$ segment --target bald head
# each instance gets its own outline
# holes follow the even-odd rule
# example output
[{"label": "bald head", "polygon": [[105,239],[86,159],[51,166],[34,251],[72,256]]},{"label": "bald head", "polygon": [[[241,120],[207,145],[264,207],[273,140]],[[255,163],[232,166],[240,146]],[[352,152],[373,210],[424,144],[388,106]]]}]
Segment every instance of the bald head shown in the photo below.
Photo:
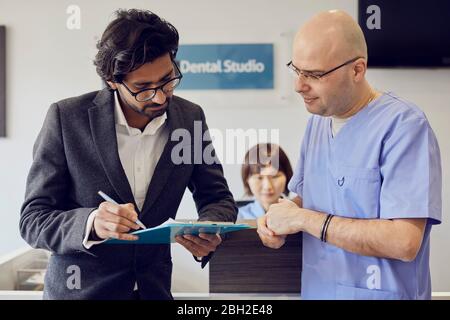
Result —
[{"label": "bald head", "polygon": [[[357,112],[374,96],[374,92],[365,77],[367,66],[367,47],[362,30],[353,18],[343,11],[334,10],[317,14],[303,25],[296,35],[293,47],[292,65],[297,75],[303,75],[295,78],[295,91],[302,95],[306,106],[309,112],[324,116],[332,115],[344,118],[349,117]],[[313,76],[323,74],[318,78]],[[360,57],[364,59],[354,59]]]},{"label": "bald head", "polygon": [[304,24],[297,33],[294,42],[293,57],[300,56],[303,63],[322,61],[325,64],[333,65],[355,57],[363,57],[367,59],[367,48],[364,36],[362,30],[354,19],[344,11],[337,10],[333,10],[319,13]]}]

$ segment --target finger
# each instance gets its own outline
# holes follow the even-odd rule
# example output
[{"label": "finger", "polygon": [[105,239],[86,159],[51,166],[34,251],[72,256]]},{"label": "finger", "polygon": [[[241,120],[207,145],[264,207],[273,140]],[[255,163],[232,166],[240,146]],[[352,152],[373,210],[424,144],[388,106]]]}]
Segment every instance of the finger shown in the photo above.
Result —
[{"label": "finger", "polygon": [[105,221],[103,224],[104,228],[109,231],[114,232],[122,233],[126,233],[130,231],[130,228],[127,227],[123,225],[118,224],[111,222]]},{"label": "finger", "polygon": [[108,232],[108,237],[111,238],[121,240],[131,241],[135,241],[139,239],[139,237],[135,235],[124,233],[112,232]]},{"label": "finger", "polygon": [[270,241],[270,236],[268,236],[260,230],[258,228],[257,232],[260,238],[263,242],[267,242]]},{"label": "finger", "polygon": [[[199,236],[189,235],[184,235],[187,239],[204,248],[208,253],[215,250],[217,246],[220,242],[218,236],[215,234],[207,234],[203,233],[203,237]],[[208,237],[206,239],[202,238],[204,237]]]},{"label": "finger", "polygon": [[134,204],[130,203],[126,203],[128,204],[120,205],[122,206],[128,210],[128,211],[132,213],[133,217],[135,216],[137,220],[138,216],[138,215],[135,209],[135,208]]},{"label": "finger", "polygon": [[198,257],[203,257],[210,253],[208,252],[214,251],[209,248],[199,245],[196,243],[188,239],[184,238],[184,235],[182,238],[184,239],[185,243],[184,243],[186,248],[194,255]]},{"label": "finger", "polygon": [[134,209],[134,206],[131,204],[118,205],[105,201],[106,202],[102,202],[99,206],[100,212],[102,212],[102,214],[110,213],[121,216],[128,219],[129,220],[134,222],[138,218],[137,214]]},{"label": "finger", "polygon": [[195,256],[200,257],[204,256],[206,254],[202,254],[198,249],[198,246],[195,246],[194,243],[180,236],[175,237],[176,241],[184,247]]},{"label": "finger", "polygon": [[258,218],[257,223],[257,230],[261,231],[263,233],[268,236],[273,236],[274,234],[267,226],[266,224],[267,216],[263,216],[263,217]]},{"label": "finger", "polygon": [[270,248],[277,249],[281,247],[284,243],[284,239],[276,236],[270,237],[265,236],[260,234],[261,241],[262,241],[265,246]]},{"label": "finger", "polygon": [[222,241],[220,235],[216,234],[211,234],[201,233],[200,232],[199,237],[208,241],[214,245],[216,246],[220,244]]},{"label": "finger", "polygon": [[267,242],[271,242],[282,241],[284,240],[286,236],[282,235],[275,235],[269,236],[262,232],[258,230],[257,231],[257,232],[261,239],[262,240]]},{"label": "finger", "polygon": [[278,241],[275,241],[268,243],[267,246],[273,249],[279,249],[283,244],[282,242]]},{"label": "finger", "polygon": [[107,222],[111,223],[118,224],[128,227],[130,229],[138,230],[139,226],[135,223],[127,219],[114,214],[109,212],[104,212],[104,213],[98,216],[97,218],[98,218],[103,222]]},{"label": "finger", "polygon": [[260,238],[263,242],[269,242],[271,238],[271,236],[267,236],[266,234],[259,230],[257,230],[257,232]]},{"label": "finger", "polygon": [[129,203],[128,204],[120,205],[119,206],[119,210],[118,208],[117,214],[128,219],[128,220],[135,221],[137,220],[138,216],[134,208],[134,205]]},{"label": "finger", "polygon": [[176,242],[182,245],[187,248],[186,246],[188,242],[188,241],[181,236],[176,236],[175,239]]},{"label": "finger", "polygon": [[139,224],[138,226],[135,222],[128,220],[128,219],[121,216],[110,213],[109,213],[107,214],[106,214],[102,217],[105,221],[123,225],[131,229],[138,230],[140,229]]},{"label": "finger", "polygon": [[184,235],[183,238],[188,240],[192,242],[198,246],[206,249],[210,249],[213,250],[214,248],[209,241],[205,240],[202,239],[196,236],[191,235],[187,234],[188,235]]},{"label": "finger", "polygon": [[120,207],[119,206],[119,205],[106,201],[100,203],[99,207],[100,211],[114,213],[112,214],[117,214],[118,211]]}]

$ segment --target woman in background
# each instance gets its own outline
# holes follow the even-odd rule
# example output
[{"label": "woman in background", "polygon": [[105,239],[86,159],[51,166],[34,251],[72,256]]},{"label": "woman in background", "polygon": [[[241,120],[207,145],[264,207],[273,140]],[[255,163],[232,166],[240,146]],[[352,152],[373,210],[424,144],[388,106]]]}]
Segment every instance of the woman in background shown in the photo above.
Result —
[{"label": "woman in background", "polygon": [[237,220],[252,219],[256,219],[265,214],[271,204],[277,203],[280,197],[287,197],[289,193],[287,185],[293,174],[291,165],[284,151],[277,144],[263,143],[254,146],[246,153],[241,171],[245,194],[249,196],[254,196],[254,201],[240,208]]}]

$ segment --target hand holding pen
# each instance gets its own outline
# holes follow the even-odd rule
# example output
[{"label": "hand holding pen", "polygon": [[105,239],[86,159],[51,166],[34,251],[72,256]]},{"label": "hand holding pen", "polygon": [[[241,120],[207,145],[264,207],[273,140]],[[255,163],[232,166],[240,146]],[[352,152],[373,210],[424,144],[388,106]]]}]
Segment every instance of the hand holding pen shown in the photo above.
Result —
[{"label": "hand holding pen", "polygon": [[134,208],[134,205],[130,203],[120,205],[101,191],[99,193],[106,201],[100,204],[95,217],[93,230],[99,239],[106,239],[111,238],[123,240],[129,240],[131,241],[138,240],[138,236],[127,233],[131,230],[137,230],[145,226],[138,220],[138,216]]},{"label": "hand holding pen", "polygon": [[[117,202],[103,192],[102,191],[98,191],[98,193],[103,199],[116,205],[120,205]],[[142,229],[146,229],[146,227],[137,217],[137,213],[134,210],[134,206],[131,204],[127,204],[133,206],[133,210],[135,214],[136,213],[136,219],[134,220]]]}]

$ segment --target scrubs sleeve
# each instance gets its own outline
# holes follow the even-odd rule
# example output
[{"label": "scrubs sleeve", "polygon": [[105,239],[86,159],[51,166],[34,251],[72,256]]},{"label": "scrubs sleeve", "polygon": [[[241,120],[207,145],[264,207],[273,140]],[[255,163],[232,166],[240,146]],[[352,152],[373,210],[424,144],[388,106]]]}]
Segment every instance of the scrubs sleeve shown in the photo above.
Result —
[{"label": "scrubs sleeve", "polygon": [[291,192],[295,193],[303,199],[303,193],[304,171],[304,167],[306,151],[306,147],[308,144],[309,136],[309,130],[310,132],[312,118],[310,118],[308,123],[302,143],[300,152],[300,156],[293,173],[293,175],[288,184],[288,188]]},{"label": "scrubs sleeve", "polygon": [[380,218],[385,219],[408,218],[428,218],[428,223],[437,224],[441,223],[442,189],[442,179],[440,153],[436,138],[426,118],[419,118],[405,122],[394,129],[384,142],[380,160],[380,167],[382,178],[382,184],[380,192]]}]

